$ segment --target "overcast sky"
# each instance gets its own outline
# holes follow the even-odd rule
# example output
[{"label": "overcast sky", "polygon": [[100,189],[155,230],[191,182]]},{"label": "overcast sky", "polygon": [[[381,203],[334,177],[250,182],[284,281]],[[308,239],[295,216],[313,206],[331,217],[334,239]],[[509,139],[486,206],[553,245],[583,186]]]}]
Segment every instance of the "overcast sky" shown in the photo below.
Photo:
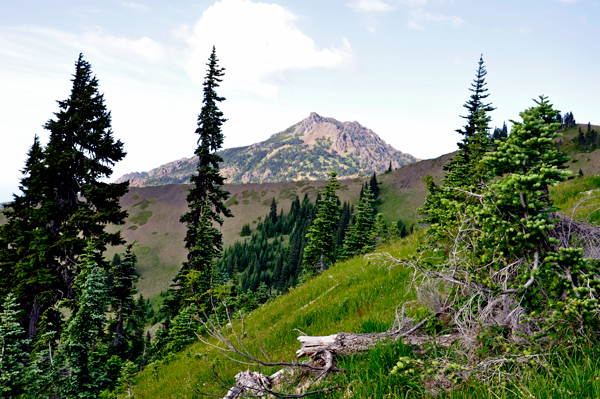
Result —
[{"label": "overcast sky", "polygon": [[192,156],[197,138],[194,132],[202,98],[202,83],[212,44],[226,72],[220,94],[227,98],[221,107],[229,121],[224,125],[225,147],[243,146],[263,140],[308,116],[311,111],[343,121],[359,121],[397,149],[420,158],[431,158],[455,150],[465,104],[480,54],[484,56],[490,100],[496,108],[492,124],[499,126],[533,104],[531,98],[545,93],[560,111],[573,111],[577,122],[600,124],[599,106],[600,80],[600,4],[593,0],[476,0],[295,0],[146,1],[22,0],[3,3],[0,19],[0,202],[8,201],[17,188],[27,151],[37,133],[45,144],[49,134],[41,127],[57,110],[56,101],[69,97],[74,64],[80,51],[91,64],[112,115],[114,135],[124,142],[128,156],[114,168],[113,180],[128,172],[144,171],[176,159]]}]

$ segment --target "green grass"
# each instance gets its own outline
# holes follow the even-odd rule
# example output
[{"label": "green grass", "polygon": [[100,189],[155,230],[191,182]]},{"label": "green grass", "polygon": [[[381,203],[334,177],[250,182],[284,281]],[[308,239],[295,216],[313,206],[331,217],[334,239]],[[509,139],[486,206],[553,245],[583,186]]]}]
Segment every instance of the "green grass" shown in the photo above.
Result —
[{"label": "green grass", "polygon": [[[276,361],[293,361],[295,352],[299,347],[297,340],[298,330],[309,335],[327,335],[342,331],[351,332],[375,332],[389,329],[394,320],[396,306],[414,297],[405,289],[409,271],[400,267],[389,271],[366,261],[362,256],[337,264],[321,275],[269,303],[252,313],[246,320],[247,332],[245,343],[250,350],[260,354],[259,344]],[[135,390],[136,398],[195,398],[194,388],[217,394],[225,394],[212,379],[211,364],[215,365],[217,372],[229,381],[233,381],[233,376],[246,367],[218,356],[213,350],[199,343],[191,346],[168,362],[152,370],[145,370],[137,379]],[[407,239],[381,249],[403,258],[413,251]],[[262,370],[268,373],[276,370]]]},{"label": "green grass", "polygon": [[499,383],[483,384],[472,384],[461,389],[440,396],[441,398],[456,399],[482,398],[489,399],[509,399],[532,398],[538,399],[587,398],[593,399],[600,398],[600,348],[587,347],[572,351],[564,349],[558,350],[554,355],[549,357],[551,369],[525,373],[521,378],[515,379],[504,384]]},{"label": "green grass", "polygon": [[146,224],[153,213],[150,211],[145,211],[145,210],[138,213],[137,216],[130,217],[130,221],[141,226]]},{"label": "green grass", "polygon": [[[268,303],[251,314],[245,320],[247,333],[243,341],[252,353],[260,354],[261,349],[268,353],[273,361],[292,361],[299,344],[296,339],[300,332],[310,335],[327,335],[339,332],[381,332],[389,329],[394,319],[396,306],[415,298],[407,289],[410,271],[400,266],[389,271],[358,257],[337,264],[322,274]],[[438,398],[458,399],[499,398],[600,398],[600,349],[592,346],[575,350],[560,348],[547,358],[552,368],[526,371],[506,382],[491,380],[485,383],[472,382],[441,394]],[[416,357],[412,349],[400,342],[382,343],[367,352],[338,358],[338,366],[347,370],[324,381],[319,387],[340,385],[344,388],[312,397],[317,399],[374,398],[433,398],[425,392],[420,380],[399,374],[391,375],[390,371],[400,356]],[[233,386],[235,374],[248,368],[222,357],[214,350],[198,342],[156,367],[149,367],[136,378],[134,391],[136,398],[200,398],[198,391],[222,395],[226,392],[215,383],[211,367],[229,384]],[[405,258],[413,252],[412,242],[419,238],[414,236],[385,246],[379,251],[386,251],[398,258]],[[262,368],[262,373],[271,374],[277,369]]]},{"label": "green grass", "polygon": [[554,200],[555,205],[560,208],[561,213],[570,216],[593,223],[598,223],[600,220],[600,176],[585,176],[583,177],[576,177],[551,189],[551,194]]},{"label": "green grass", "polygon": [[388,225],[395,223],[401,218],[408,226],[419,218],[415,210],[422,205],[427,193],[425,189],[421,190],[417,189],[397,195],[395,186],[383,184],[380,188],[380,193],[377,207],[377,211],[384,214],[384,220]]}]

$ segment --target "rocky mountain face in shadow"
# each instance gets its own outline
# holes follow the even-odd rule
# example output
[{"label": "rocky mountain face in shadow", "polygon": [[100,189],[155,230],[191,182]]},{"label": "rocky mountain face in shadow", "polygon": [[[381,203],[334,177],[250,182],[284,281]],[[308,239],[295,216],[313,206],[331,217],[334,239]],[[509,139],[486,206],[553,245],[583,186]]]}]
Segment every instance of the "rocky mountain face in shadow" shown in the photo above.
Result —
[{"label": "rocky mountain face in shadow", "polygon": [[[393,169],[415,162],[415,157],[397,150],[382,140],[376,133],[356,122],[340,122],[335,119],[321,116],[313,112],[307,118],[285,130],[275,134],[265,141],[244,147],[232,148],[219,151],[224,160],[221,166],[221,172],[230,184],[276,182],[326,179],[332,169],[337,169],[339,177],[353,177],[386,172],[391,161]],[[137,172],[124,175],[117,182],[129,180],[131,186],[137,187],[184,183],[189,182],[189,176],[195,172],[197,158],[185,158],[165,164],[148,172]]]}]

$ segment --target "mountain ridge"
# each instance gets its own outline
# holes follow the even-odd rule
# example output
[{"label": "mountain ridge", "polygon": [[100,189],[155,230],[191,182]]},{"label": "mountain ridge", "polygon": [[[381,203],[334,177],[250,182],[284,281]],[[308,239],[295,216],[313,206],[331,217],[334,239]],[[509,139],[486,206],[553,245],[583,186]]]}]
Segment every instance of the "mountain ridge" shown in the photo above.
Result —
[{"label": "mountain ridge", "polygon": [[[332,168],[337,170],[340,177],[350,178],[373,173],[381,173],[388,169],[390,161],[393,169],[418,161],[414,156],[397,150],[380,138],[374,131],[363,126],[358,122],[341,122],[333,118],[321,116],[312,111],[308,117],[286,129],[272,135],[266,140],[248,146],[225,149],[218,152],[223,158],[221,172],[228,184],[258,183],[326,179]],[[130,181],[132,187],[188,183],[190,176],[195,172],[197,157],[184,158],[164,164],[147,172],[135,172],[123,175],[116,182]]]}]

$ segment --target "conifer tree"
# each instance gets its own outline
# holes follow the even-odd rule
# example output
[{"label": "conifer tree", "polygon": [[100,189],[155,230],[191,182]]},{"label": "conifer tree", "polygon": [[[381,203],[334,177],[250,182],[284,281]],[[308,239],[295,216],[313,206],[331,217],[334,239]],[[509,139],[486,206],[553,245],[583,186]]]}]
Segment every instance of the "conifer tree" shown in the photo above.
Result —
[{"label": "conifer tree", "polygon": [[364,190],[363,196],[356,209],[355,223],[349,227],[344,243],[342,255],[345,259],[355,255],[369,251],[373,247],[374,243],[372,234],[375,222],[375,217],[372,205],[373,199],[369,185]]},{"label": "conifer tree", "polygon": [[408,236],[408,228],[406,224],[403,220],[399,219],[396,224],[398,235],[400,238],[404,238],[404,237]]},{"label": "conifer tree", "polygon": [[377,200],[379,193],[379,188],[376,176],[376,173],[374,172],[369,182],[369,186],[373,196],[374,201],[375,200]]},{"label": "conifer tree", "polygon": [[324,190],[321,198],[318,202],[318,212],[306,235],[308,239],[308,243],[304,250],[303,266],[307,274],[315,274],[323,271],[335,261],[335,228],[338,222],[340,215],[339,199],[336,192],[340,187],[337,177],[337,171],[333,170],[330,175],[329,182],[324,186]]},{"label": "conifer tree", "polygon": [[488,150],[491,144],[488,133],[491,117],[487,114],[495,109],[491,104],[485,102],[489,96],[488,90],[486,87],[485,77],[487,74],[481,55],[478,65],[476,76],[469,90],[472,92],[470,98],[463,106],[469,111],[467,115],[460,117],[467,121],[466,125],[462,128],[455,131],[464,136],[463,140],[457,144],[463,157],[452,160],[443,168],[452,174],[454,169],[458,169],[457,173],[461,174],[463,181],[465,177],[461,168],[466,165],[473,171],[471,181],[464,181],[462,185],[467,185],[475,183],[481,178],[485,178],[480,170],[480,160]]},{"label": "conifer tree", "polygon": [[271,222],[274,226],[275,223],[277,223],[277,205],[275,201],[275,198],[273,198],[271,203],[270,208],[269,218]]},{"label": "conifer tree", "polygon": [[[80,53],[72,80],[73,84],[69,99],[58,101],[59,111],[43,126],[50,133],[48,146],[43,150],[37,140],[32,148],[21,185],[27,190],[7,206],[13,211],[8,224],[13,226],[23,223],[22,235],[1,240],[7,243],[14,256],[7,258],[0,254],[2,264],[9,263],[15,265],[15,271],[20,277],[14,281],[13,287],[25,312],[28,339],[34,337],[43,314],[56,319],[57,315],[51,315],[51,309],[61,299],[73,299],[74,281],[79,272],[79,260],[89,238],[94,237],[97,243],[97,263],[105,269],[108,265],[101,255],[108,245],[119,245],[123,243],[120,232],[108,233],[105,226],[123,224],[127,214],[120,207],[119,200],[127,192],[128,183],[115,184],[103,182],[112,175],[112,166],[125,156],[122,142],[113,138],[110,113],[105,107],[103,95],[99,93],[97,79],[92,73],[90,65]],[[19,253],[16,249],[29,240],[35,244],[28,251]],[[49,325],[57,325],[55,319]]]},{"label": "conifer tree", "polygon": [[456,131],[465,137],[458,143],[459,151],[444,167],[446,173],[440,188],[430,177],[424,179],[428,189],[428,195],[424,205],[420,208],[420,212],[425,215],[422,221],[429,224],[428,232],[434,241],[446,235],[445,231],[451,228],[455,223],[456,206],[465,206],[476,201],[476,197],[468,196],[463,191],[479,192],[483,184],[489,180],[489,171],[481,161],[485,155],[491,148],[491,140],[489,136],[489,123],[491,119],[487,114],[495,109],[490,104],[485,102],[489,95],[485,80],[487,73],[481,56],[475,79],[470,90],[472,94],[464,107],[469,110],[469,114],[461,117],[467,120],[467,125]]},{"label": "conifer tree", "polygon": [[110,275],[112,278],[112,283],[110,289],[110,307],[116,318],[116,324],[114,330],[114,335],[112,341],[112,346],[117,353],[123,355],[123,353],[129,346],[128,338],[126,335],[126,324],[132,315],[136,308],[136,304],[134,296],[137,292],[135,285],[138,279],[135,268],[136,260],[136,256],[133,252],[132,249],[136,242],[126,245],[126,251],[123,259],[118,262],[114,263],[110,269]]},{"label": "conifer tree", "polygon": [[182,216],[180,220],[188,226],[184,244],[188,252],[187,259],[175,280],[180,307],[185,301],[195,300],[202,304],[207,304],[207,294],[212,285],[213,275],[213,260],[222,252],[222,234],[212,223],[223,224],[223,216],[231,218],[232,214],[224,203],[229,193],[221,188],[225,182],[219,170],[219,164],[223,158],[216,152],[222,147],[224,138],[220,127],[226,120],[217,105],[226,98],[217,95],[217,90],[224,74],[224,68],[219,67],[214,46],[208,61],[208,70],[203,84],[204,88],[203,106],[198,117],[198,126],[195,133],[199,135],[197,148],[194,153],[198,158],[197,172],[190,179],[191,187],[187,196],[189,211]]},{"label": "conifer tree", "polygon": [[64,377],[60,382],[59,392],[66,398],[97,398],[104,385],[108,383],[104,369],[106,352],[100,343],[103,333],[106,320],[107,303],[105,282],[96,260],[97,256],[95,245],[90,240],[82,258],[81,268],[82,272],[77,276],[74,289],[78,292],[77,306],[73,309],[73,313],[67,323],[63,334],[60,353],[65,370]]},{"label": "conifer tree", "polygon": [[249,223],[247,223],[243,225],[240,234],[241,237],[247,237],[252,235]]},{"label": "conifer tree", "polygon": [[[50,220],[46,207],[42,206],[51,194],[46,174],[45,153],[36,135],[33,144],[29,151],[20,185],[21,195],[13,195],[14,200],[5,205],[3,211],[8,221],[0,227],[0,297],[12,293],[17,296],[20,310],[24,312],[25,324],[28,339],[33,338],[42,313],[55,303],[55,278],[49,266],[54,262],[48,250],[53,241],[47,226]],[[53,314],[55,321],[59,320],[58,312],[48,312],[47,316]]]},{"label": "conifer tree", "polygon": [[26,392],[27,372],[25,363],[27,359],[25,332],[19,323],[19,318],[16,298],[13,294],[9,294],[3,304],[0,314],[0,397],[17,398]]}]

